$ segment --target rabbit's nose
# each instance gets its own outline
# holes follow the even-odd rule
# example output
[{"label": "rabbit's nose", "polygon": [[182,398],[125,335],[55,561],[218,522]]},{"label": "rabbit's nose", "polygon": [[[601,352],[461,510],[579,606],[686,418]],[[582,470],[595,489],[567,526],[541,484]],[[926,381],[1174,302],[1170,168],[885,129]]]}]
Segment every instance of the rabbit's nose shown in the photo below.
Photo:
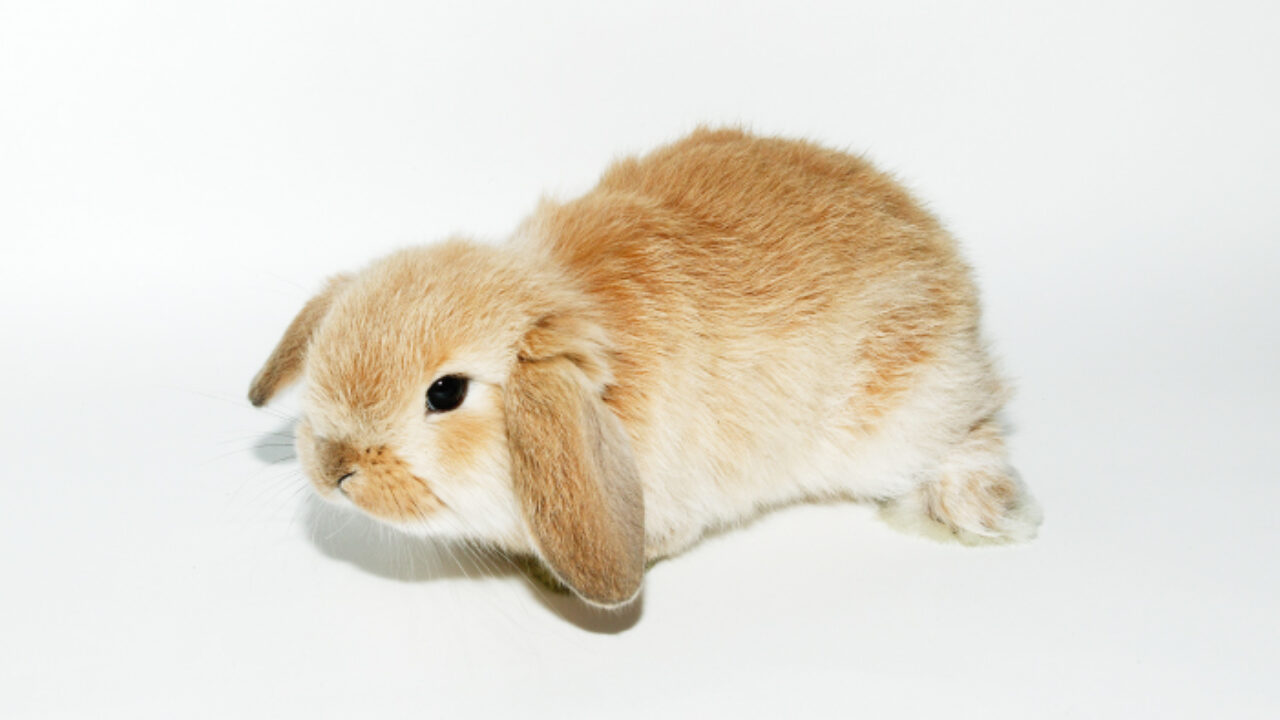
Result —
[{"label": "rabbit's nose", "polygon": [[336,483],[336,487],[340,490],[342,490],[343,483],[348,479],[355,475],[355,471],[351,471],[344,474],[337,479]]}]

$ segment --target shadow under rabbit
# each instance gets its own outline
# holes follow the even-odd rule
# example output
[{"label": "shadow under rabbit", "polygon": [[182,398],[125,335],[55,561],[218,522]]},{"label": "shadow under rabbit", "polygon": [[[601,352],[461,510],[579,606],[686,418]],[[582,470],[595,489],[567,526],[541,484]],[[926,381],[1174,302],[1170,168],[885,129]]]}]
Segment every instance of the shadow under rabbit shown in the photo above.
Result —
[{"label": "shadow under rabbit", "polygon": [[485,578],[518,579],[538,603],[563,619],[587,631],[608,634],[625,631],[637,623],[643,611],[643,596],[621,610],[605,610],[588,605],[561,586],[532,558],[511,558],[492,549],[413,537],[389,528],[353,510],[330,507],[315,495],[307,498],[305,524],[312,544],[326,557],[351,564],[373,575],[403,582],[425,582],[445,580],[475,580]]},{"label": "shadow under rabbit", "polygon": [[[535,558],[512,558],[489,548],[414,537],[395,530],[351,509],[333,507],[311,492],[304,500],[303,524],[308,539],[325,557],[347,563],[378,577],[404,582],[421,582],[491,578],[519,579],[537,603],[563,619],[589,632],[609,634],[625,631],[637,623],[643,611],[643,596],[620,610],[605,610],[588,605],[561,586]],[[259,439],[252,449],[254,457],[267,465],[294,461],[295,454],[287,439],[294,437],[297,421],[291,421]]]}]

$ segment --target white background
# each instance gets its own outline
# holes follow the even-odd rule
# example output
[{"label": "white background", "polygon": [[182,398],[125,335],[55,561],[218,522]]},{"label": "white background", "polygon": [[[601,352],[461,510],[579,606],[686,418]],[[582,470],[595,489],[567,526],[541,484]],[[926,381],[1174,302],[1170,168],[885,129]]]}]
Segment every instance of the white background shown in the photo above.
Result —
[{"label": "white background", "polygon": [[[1273,2],[728,3],[50,2],[0,3],[0,423],[0,715],[7,717],[1047,717],[1277,717],[1280,713],[1280,593],[1277,446],[1280,435],[1279,148],[1280,28]],[[857,504],[790,508],[652,569],[642,607],[622,617],[595,614],[564,598],[545,598],[519,576],[395,538],[364,522],[314,511],[285,439],[292,398],[259,412],[242,400],[249,380],[294,312],[329,273],[354,268],[392,248],[461,232],[498,240],[547,192],[563,196],[586,190],[611,158],[675,138],[700,122],[733,123],[867,153],[914,188],[962,239],[984,287],[987,329],[1021,391],[1010,408],[1015,461],[1047,511],[1041,537],[1030,545],[990,550],[945,546],[895,533]]]}]

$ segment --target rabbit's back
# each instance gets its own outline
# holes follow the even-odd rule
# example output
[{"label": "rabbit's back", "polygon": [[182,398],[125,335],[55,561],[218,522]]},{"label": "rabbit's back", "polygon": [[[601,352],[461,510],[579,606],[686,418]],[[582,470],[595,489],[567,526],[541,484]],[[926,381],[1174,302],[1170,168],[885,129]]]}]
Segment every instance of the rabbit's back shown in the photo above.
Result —
[{"label": "rabbit's back", "polygon": [[[700,130],[685,139],[659,149],[642,158],[619,161],[603,176],[598,190],[637,194],[655,199],[666,206],[763,240],[779,240],[802,230],[818,231],[856,226],[872,229],[880,225],[880,220],[899,221],[924,229],[937,230],[937,223],[896,182],[861,158],[799,140],[754,137],[737,130]],[[845,234],[844,242],[853,241],[860,245],[874,244],[877,233],[863,233],[856,237]]]}]

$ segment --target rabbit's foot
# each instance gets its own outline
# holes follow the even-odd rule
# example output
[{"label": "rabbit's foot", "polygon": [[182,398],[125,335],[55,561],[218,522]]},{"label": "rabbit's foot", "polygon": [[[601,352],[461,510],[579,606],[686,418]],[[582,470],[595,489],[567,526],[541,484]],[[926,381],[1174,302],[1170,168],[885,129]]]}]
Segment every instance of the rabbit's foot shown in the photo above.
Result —
[{"label": "rabbit's foot", "polygon": [[994,419],[981,422],[955,447],[931,476],[907,493],[882,503],[882,516],[895,527],[937,539],[953,539],[969,545],[1006,543],[1028,540],[1035,537],[1042,518],[1040,509],[1006,459],[1002,434]]}]

